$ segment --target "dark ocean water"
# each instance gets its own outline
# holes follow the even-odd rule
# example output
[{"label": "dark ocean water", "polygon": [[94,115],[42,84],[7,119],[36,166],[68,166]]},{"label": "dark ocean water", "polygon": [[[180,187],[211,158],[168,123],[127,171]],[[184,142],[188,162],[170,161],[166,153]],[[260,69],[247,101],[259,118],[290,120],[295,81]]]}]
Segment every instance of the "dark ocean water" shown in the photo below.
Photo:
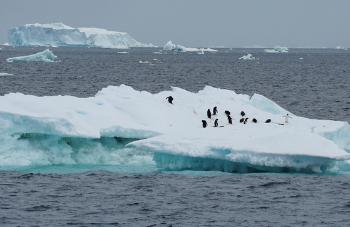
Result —
[{"label": "dark ocean water", "polygon": [[[28,169],[24,172],[0,171],[0,226],[93,226],[294,226],[350,226],[350,176],[346,175],[327,176],[321,175],[261,174],[225,174],[214,172],[180,172],[172,173],[156,171],[144,174],[99,171],[93,168],[85,168],[82,173],[50,174]],[[83,97],[94,95],[98,90],[109,85],[127,84],[135,88],[156,92],[168,89],[173,85],[192,91],[197,91],[207,85],[234,90],[239,93],[251,94],[259,93],[275,101],[295,114],[307,117],[350,121],[350,51],[323,49],[293,49],[287,54],[268,54],[259,49],[221,49],[218,53],[201,55],[191,53],[175,54],[153,54],[158,49],[130,49],[128,54],[118,54],[116,50],[105,49],[61,48],[54,48],[53,52],[59,57],[60,62],[52,63],[6,63],[5,58],[35,53],[43,48],[18,48],[4,47],[0,52],[0,73],[4,72],[14,74],[10,76],[0,76],[0,95],[12,92],[19,92],[35,95],[71,95]],[[253,54],[259,59],[255,61],[238,61],[239,57],[248,52]],[[144,64],[138,61],[149,61]]]}]

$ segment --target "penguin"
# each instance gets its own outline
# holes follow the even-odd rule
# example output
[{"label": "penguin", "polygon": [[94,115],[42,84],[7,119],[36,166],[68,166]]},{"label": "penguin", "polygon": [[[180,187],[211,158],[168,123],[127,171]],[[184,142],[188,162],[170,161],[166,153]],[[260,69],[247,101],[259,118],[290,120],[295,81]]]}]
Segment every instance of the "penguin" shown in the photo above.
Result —
[{"label": "penguin", "polygon": [[245,112],[244,111],[240,111],[242,112],[240,113],[243,118],[245,116]]},{"label": "penguin", "polygon": [[207,122],[204,120],[202,120],[202,124],[203,128],[206,128],[207,126]]},{"label": "penguin", "polygon": [[267,123],[271,123],[271,119],[268,119],[264,122]]},{"label": "penguin", "polygon": [[207,116],[210,120],[211,118],[211,112],[209,108],[207,111]]},{"label": "penguin", "polygon": [[225,113],[228,117],[230,115],[230,111],[226,110],[225,109]]},{"label": "penguin", "polygon": [[240,123],[244,123],[244,120],[246,119],[242,118],[240,119]]},{"label": "penguin", "polygon": [[232,124],[232,117],[229,115],[227,115],[229,125],[230,124]]},{"label": "penguin", "polygon": [[173,104],[173,99],[175,99],[171,96],[170,96],[166,97],[166,98],[170,104]]},{"label": "penguin", "polygon": [[213,115],[216,115],[218,112],[217,107],[216,105],[213,109]]},{"label": "penguin", "polygon": [[257,119],[255,118],[253,118],[252,121],[253,123],[257,123]]},{"label": "penguin", "polygon": [[218,119],[215,119],[214,123],[214,127],[218,127]]},{"label": "penguin", "polygon": [[244,124],[246,124],[249,118],[245,118],[244,120]]}]

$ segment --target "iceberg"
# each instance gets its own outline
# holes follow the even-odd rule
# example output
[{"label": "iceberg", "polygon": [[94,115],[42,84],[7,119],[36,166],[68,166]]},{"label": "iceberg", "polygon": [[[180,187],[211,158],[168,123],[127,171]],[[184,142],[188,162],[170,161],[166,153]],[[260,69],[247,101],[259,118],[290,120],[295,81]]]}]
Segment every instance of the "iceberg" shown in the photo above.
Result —
[{"label": "iceberg", "polygon": [[348,48],[341,46],[336,46],[336,49],[339,50],[348,50]]},{"label": "iceberg", "polygon": [[[21,165],[21,166],[67,164],[105,164],[118,165],[129,157],[138,157],[132,160],[149,166],[151,162],[160,170],[216,170],[230,172],[329,172],[339,163],[345,163],[349,159],[350,145],[350,127],[348,122],[309,119],[297,116],[289,112],[264,96],[256,94],[252,96],[237,94],[233,91],[206,86],[203,90],[194,93],[175,87],[171,90],[154,94],[144,91],[138,91],[128,86],[123,85],[104,88],[93,97],[81,98],[70,96],[52,96],[40,97],[18,93],[11,93],[0,97],[0,167]],[[218,113],[215,117],[219,120],[219,127],[213,127],[214,122],[206,116],[207,108],[218,107]],[[249,120],[247,124],[239,123],[241,110],[244,110]],[[230,111],[234,124],[228,124],[224,110]],[[170,104],[164,99],[170,95],[174,97],[174,104]],[[286,125],[284,117],[287,113],[292,117]],[[202,120],[207,120],[208,128],[202,128]],[[251,118],[257,118],[257,123],[252,123]],[[266,119],[271,119],[271,123],[264,123]]]},{"label": "iceberg", "polygon": [[61,23],[42,24],[36,23],[34,24],[28,24],[10,29],[9,32],[8,37],[10,45],[15,46],[50,46],[54,47],[65,46],[83,46],[92,47],[111,48],[126,49],[130,47],[153,47],[153,44],[144,44],[137,41],[125,32],[119,32],[98,28],[74,28]]},{"label": "iceberg", "polygon": [[247,55],[243,55],[243,56],[238,59],[240,60],[255,60],[255,57],[251,54],[245,54]]},{"label": "iceberg", "polygon": [[277,47],[275,47],[272,49],[265,49],[264,51],[267,53],[288,53],[288,51],[289,51],[287,47],[275,46]]},{"label": "iceberg", "polygon": [[166,51],[183,52],[197,52],[201,54],[204,54],[204,52],[217,52],[217,50],[209,48],[191,48],[176,44],[175,45],[172,41],[168,41],[163,47],[163,50]]},{"label": "iceberg", "polygon": [[53,54],[53,52],[48,49],[45,50],[31,55],[9,58],[5,61],[10,62],[24,61],[29,62],[33,61],[50,62],[54,62],[57,57],[57,56]]}]

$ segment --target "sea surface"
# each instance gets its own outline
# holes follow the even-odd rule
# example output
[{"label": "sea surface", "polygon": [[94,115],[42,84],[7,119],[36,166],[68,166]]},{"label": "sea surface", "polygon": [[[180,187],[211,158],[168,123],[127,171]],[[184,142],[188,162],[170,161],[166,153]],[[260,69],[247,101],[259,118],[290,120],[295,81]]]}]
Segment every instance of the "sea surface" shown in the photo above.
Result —
[{"label": "sea surface", "polygon": [[[350,226],[350,175],[342,173],[332,175],[259,173],[249,174],[235,174],[212,171],[180,171],[176,172],[162,171],[151,166],[139,167],[133,171],[127,171],[121,166],[75,165],[71,166],[47,166],[0,170],[0,226]],[[209,53],[202,55],[194,53],[158,53],[160,49],[154,48],[136,48],[125,51],[129,53],[117,53],[124,50],[92,48],[51,48],[60,61],[53,63],[31,62],[6,63],[6,58],[31,54],[42,50],[45,48],[15,48],[2,46],[0,53],[0,95],[15,92],[41,96],[50,95],[72,95],[82,97],[92,96],[101,89],[109,85],[128,84],[138,89],[156,92],[170,89],[171,85],[193,91],[198,91],[206,85],[233,90],[239,93],[250,94],[259,93],[273,100],[296,115],[312,118],[350,121],[350,51],[330,49],[292,49],[286,54],[265,54],[262,49],[219,49],[219,53]],[[257,59],[253,61],[243,61],[237,59],[247,53],[252,53]]]}]

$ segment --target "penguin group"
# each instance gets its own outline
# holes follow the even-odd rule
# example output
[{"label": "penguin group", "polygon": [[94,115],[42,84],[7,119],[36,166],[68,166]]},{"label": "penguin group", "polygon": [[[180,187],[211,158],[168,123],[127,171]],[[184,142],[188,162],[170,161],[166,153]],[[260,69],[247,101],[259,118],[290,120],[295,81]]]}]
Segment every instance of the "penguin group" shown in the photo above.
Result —
[{"label": "penguin group", "polygon": [[[207,109],[207,118],[211,120],[212,120],[212,117],[216,117],[218,113],[218,109],[217,106],[214,106],[212,112],[211,109]],[[239,121],[239,122],[243,124],[247,124],[249,119],[244,111],[241,111],[240,113],[241,117]],[[227,118],[228,124],[232,125],[232,119],[230,111],[226,110],[224,112]],[[225,127],[223,126],[219,126],[219,123],[217,118],[215,118],[213,127]],[[174,98],[171,96],[166,97],[168,103],[173,104],[173,102]],[[288,114],[285,115],[287,116],[283,116],[285,119],[285,124],[288,124],[288,119],[293,117],[288,116],[290,115]],[[206,120],[202,120],[202,127],[205,128],[209,125],[208,124]],[[254,123],[258,123],[258,121],[256,118],[252,118],[251,122]],[[265,123],[272,123],[271,119],[267,119],[266,121],[265,119]]]},{"label": "penguin group", "polygon": [[[216,105],[211,112],[211,109],[207,109],[207,118],[211,120],[214,115],[215,117],[218,113],[218,110]],[[239,122],[243,124],[247,124],[248,123],[249,117],[246,117],[246,113],[243,111],[240,112],[241,117]],[[232,125],[233,123],[230,111],[226,110],[224,112],[227,118],[228,124],[230,124]],[[206,120],[202,120],[202,127],[205,128],[209,125],[208,124]],[[218,119],[216,118],[215,118],[213,127],[219,127]],[[251,122],[254,123],[258,123],[258,121],[256,118],[252,118]],[[264,122],[266,123],[270,123],[272,122],[271,119],[268,119]],[[225,126],[220,126],[220,127],[224,127]]]}]

